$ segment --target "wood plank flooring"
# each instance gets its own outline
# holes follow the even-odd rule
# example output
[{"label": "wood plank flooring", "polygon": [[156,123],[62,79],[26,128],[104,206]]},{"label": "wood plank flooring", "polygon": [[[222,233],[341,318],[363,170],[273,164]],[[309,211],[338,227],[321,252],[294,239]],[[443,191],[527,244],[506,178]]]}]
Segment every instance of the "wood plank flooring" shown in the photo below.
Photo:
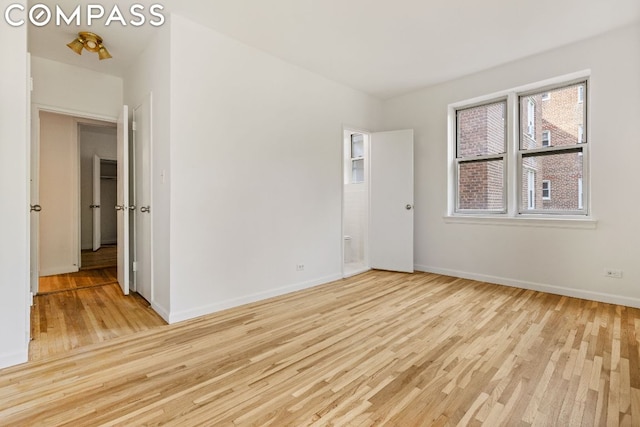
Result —
[{"label": "wood plank flooring", "polygon": [[0,418],[2,425],[56,426],[131,425],[220,425],[325,426],[329,425],[448,426],[636,426],[640,425],[640,310],[431,274],[406,274],[374,271],[344,280],[173,325],[151,329],[72,352],[0,371]]},{"label": "wood plank flooring", "polygon": [[105,245],[96,251],[90,250],[81,250],[81,265],[83,270],[98,268],[113,267],[117,266],[117,245]]},{"label": "wood plank flooring", "polygon": [[60,291],[34,297],[31,318],[31,338],[29,356],[30,360],[37,360],[53,355],[66,353],[73,349],[110,340],[114,338],[131,334],[167,324],[149,306],[148,302],[137,294],[123,295],[118,284],[113,282],[109,284],[68,291]]},{"label": "wood plank flooring", "polygon": [[39,288],[38,293],[41,294],[98,286],[117,282],[117,267],[110,267],[108,268],[101,268],[97,269],[81,270],[77,272],[63,274],[50,276],[44,276],[39,278]]}]

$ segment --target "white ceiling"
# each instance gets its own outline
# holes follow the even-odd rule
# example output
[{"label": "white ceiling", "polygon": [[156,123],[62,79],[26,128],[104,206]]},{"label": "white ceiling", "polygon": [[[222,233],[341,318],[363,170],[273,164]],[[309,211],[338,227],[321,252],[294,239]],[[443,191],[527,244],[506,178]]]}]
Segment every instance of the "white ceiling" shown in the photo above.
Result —
[{"label": "white ceiling", "polygon": [[[218,0],[163,1],[135,1],[144,4],[159,3],[165,5],[165,13],[175,12],[257,48],[331,79],[381,98],[385,98],[489,68],[583,39],[640,21],[640,1],[636,0],[456,0]],[[76,29],[52,26],[29,29],[29,48],[32,54],[121,76],[136,55],[142,51],[157,29],[150,26],[124,28],[118,24],[108,27],[96,25],[91,29],[103,36],[107,47],[115,58],[98,62],[94,55],[86,53],[79,57],[64,45],[74,38]],[[58,4],[65,10],[72,10],[80,2],[71,0],[58,0]],[[107,10],[116,3],[125,11],[132,2],[101,1]]]}]

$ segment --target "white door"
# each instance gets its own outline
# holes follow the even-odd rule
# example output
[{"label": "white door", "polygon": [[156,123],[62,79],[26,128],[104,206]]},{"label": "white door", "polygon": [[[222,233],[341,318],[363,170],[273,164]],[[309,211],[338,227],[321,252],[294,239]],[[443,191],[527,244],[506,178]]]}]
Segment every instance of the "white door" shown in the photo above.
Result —
[{"label": "white door", "polygon": [[93,251],[99,250],[101,245],[101,196],[100,192],[101,188],[101,160],[98,155],[94,155],[93,162],[93,186],[92,205],[90,206],[92,210],[92,245]]},{"label": "white door", "polygon": [[136,206],[134,218],[135,238],[135,248],[134,261],[136,266],[135,273],[135,283],[136,291],[148,301],[152,302],[152,265],[151,218],[152,213],[151,204],[151,166],[150,162],[151,150],[151,94],[141,105],[134,109],[133,116],[133,131],[135,183],[134,188],[135,195],[134,204]]},{"label": "white door", "polygon": [[128,171],[129,165],[128,159],[129,147],[128,141],[129,137],[128,132],[128,108],[125,104],[117,122],[117,201],[116,210],[118,211],[117,224],[117,271],[118,281],[125,295],[129,295],[129,194]]},{"label": "white door", "polygon": [[413,212],[414,194],[413,129],[396,131],[375,133],[371,134],[370,149],[370,252],[371,268],[405,272],[413,272],[414,263],[413,254]]},{"label": "white door", "polygon": [[30,285],[31,291],[34,295],[38,292],[39,280],[39,253],[38,249],[39,237],[39,214],[41,207],[39,203],[39,118],[37,111],[31,114],[32,126],[31,131],[30,174],[30,196],[31,204],[30,227]]}]

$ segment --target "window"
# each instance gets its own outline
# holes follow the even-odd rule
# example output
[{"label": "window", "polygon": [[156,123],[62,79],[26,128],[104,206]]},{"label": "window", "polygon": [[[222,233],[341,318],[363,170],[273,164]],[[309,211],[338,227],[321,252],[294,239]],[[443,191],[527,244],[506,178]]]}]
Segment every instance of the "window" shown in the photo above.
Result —
[{"label": "window", "polygon": [[577,143],[579,144],[583,143],[584,139],[584,128],[582,124],[578,124],[577,133]]},{"label": "window", "polygon": [[542,183],[542,200],[551,200],[551,181],[549,180],[543,180]]},{"label": "window", "polygon": [[583,209],[583,182],[582,178],[578,178],[578,203],[579,209]]},{"label": "window", "polygon": [[351,137],[351,183],[360,183],[364,182],[364,136],[361,134],[352,134]]},{"label": "window", "polygon": [[529,98],[527,104],[527,112],[526,127],[527,135],[535,140],[535,104],[532,98]]},{"label": "window", "polygon": [[579,103],[583,103],[584,99],[584,87],[583,85],[579,85],[577,88],[577,102]]},{"label": "window", "polygon": [[527,199],[527,203],[526,205],[528,210],[535,209],[535,172],[532,170],[527,170],[527,191],[526,195]]},{"label": "window", "polygon": [[[531,212],[559,214],[563,213],[584,214],[584,207],[580,207],[578,200],[578,179],[583,177],[584,165],[582,153],[586,150],[583,126],[586,117],[584,107],[577,110],[571,100],[571,94],[576,92],[577,88],[584,87],[585,82],[557,88],[549,92],[553,94],[553,99],[541,105],[537,120],[541,126],[557,129],[569,129],[554,134],[554,145],[546,144],[544,134],[540,146],[532,145],[528,140],[528,130],[521,133],[518,155],[520,169],[535,170],[542,184],[540,198],[548,202],[531,209],[529,201],[528,185],[522,185],[522,195],[520,212]],[[542,96],[543,92],[534,92],[518,96],[520,104],[531,105],[531,100]],[[522,117],[521,127],[530,127],[530,117]],[[552,200],[550,183],[551,177],[555,182],[556,190]],[[575,129],[573,136],[571,129]]]},{"label": "window", "polygon": [[505,194],[504,187],[506,167],[506,124],[505,120],[506,108],[506,101],[502,100],[456,111],[456,162],[457,190],[456,211],[463,212],[505,212]]},{"label": "window", "polygon": [[[477,214],[513,217],[521,215],[545,215],[560,219],[562,215],[588,215],[586,168],[589,148],[586,121],[587,80],[574,79],[566,83],[554,78],[553,83],[541,84],[539,89],[529,84],[525,90],[506,91],[492,97],[477,98],[468,104],[460,103],[450,106],[451,133],[450,146],[450,158],[453,164],[450,170],[450,214]],[[583,103],[576,108],[576,94],[581,86]]]}]

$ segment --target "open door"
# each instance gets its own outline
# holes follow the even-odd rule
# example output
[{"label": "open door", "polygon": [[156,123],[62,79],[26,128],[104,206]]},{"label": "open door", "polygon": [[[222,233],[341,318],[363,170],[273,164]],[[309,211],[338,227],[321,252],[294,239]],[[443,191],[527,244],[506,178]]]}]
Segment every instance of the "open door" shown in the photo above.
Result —
[{"label": "open door", "polygon": [[39,213],[42,209],[39,203],[39,137],[38,133],[39,129],[39,117],[36,110],[36,114],[31,113],[32,127],[31,131],[30,174],[30,209],[31,213],[30,218],[30,290],[33,295],[38,294],[39,282]]},{"label": "open door", "polygon": [[92,247],[93,251],[99,250],[101,245],[101,201],[101,160],[98,155],[94,155],[93,162],[93,192],[91,210],[92,208]]},{"label": "open door", "polygon": [[115,208],[118,212],[117,221],[117,271],[118,281],[122,290],[125,295],[129,295],[129,184],[128,180],[129,162],[129,140],[128,117],[128,108],[125,104],[117,122],[117,203]]},{"label": "open door", "polygon": [[133,111],[133,153],[134,172],[133,177],[134,183],[133,187],[134,191],[133,197],[134,203],[137,208],[133,210],[134,214],[134,232],[135,240],[133,257],[136,267],[134,275],[135,291],[148,301],[152,302],[152,239],[151,174],[151,129],[152,111],[151,94],[137,107]]},{"label": "open door", "polygon": [[371,268],[404,272],[413,272],[414,263],[413,254],[413,224],[414,183],[413,150],[413,129],[396,131],[375,133],[371,134],[370,149],[370,254]]}]

